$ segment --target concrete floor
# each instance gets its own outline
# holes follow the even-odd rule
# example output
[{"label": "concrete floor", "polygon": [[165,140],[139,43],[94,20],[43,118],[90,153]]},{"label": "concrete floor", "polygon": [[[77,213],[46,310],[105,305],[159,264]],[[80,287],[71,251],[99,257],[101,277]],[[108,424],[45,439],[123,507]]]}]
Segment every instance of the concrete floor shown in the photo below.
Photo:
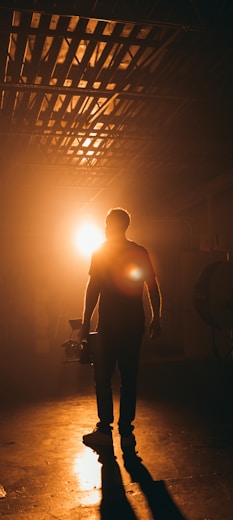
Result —
[{"label": "concrete floor", "polygon": [[[182,360],[157,360],[142,361],[139,379],[139,396],[135,426],[136,446],[137,454],[130,454],[124,459],[121,451],[116,426],[114,430],[114,452],[96,453],[82,443],[82,435],[92,430],[96,422],[96,409],[93,385],[92,367],[73,363],[63,365],[56,388],[47,388],[46,379],[40,379],[41,392],[33,392],[31,381],[30,393],[31,397],[13,392],[11,396],[2,395],[2,410],[0,424],[0,517],[9,520],[115,520],[133,519],[144,520],[233,520],[233,419],[232,364],[222,368],[211,362],[189,362]],[[113,382],[116,423],[118,410],[118,375],[116,371]]]}]

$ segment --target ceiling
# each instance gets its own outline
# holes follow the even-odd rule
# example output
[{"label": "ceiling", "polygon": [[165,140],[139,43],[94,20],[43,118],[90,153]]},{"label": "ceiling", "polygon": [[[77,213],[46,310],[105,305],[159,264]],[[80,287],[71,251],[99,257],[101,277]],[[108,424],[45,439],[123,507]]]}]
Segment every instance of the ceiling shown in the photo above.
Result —
[{"label": "ceiling", "polygon": [[233,1],[171,0],[143,0],[133,1],[121,0],[33,1],[1,0],[0,5],[0,160],[5,172],[11,171],[11,182],[23,183],[32,176],[38,182],[87,189],[91,200],[96,200],[106,190],[121,190],[126,196],[129,192],[137,204],[147,204],[147,208],[156,207],[157,214],[181,214],[210,192],[233,189],[232,149],[233,125]]}]

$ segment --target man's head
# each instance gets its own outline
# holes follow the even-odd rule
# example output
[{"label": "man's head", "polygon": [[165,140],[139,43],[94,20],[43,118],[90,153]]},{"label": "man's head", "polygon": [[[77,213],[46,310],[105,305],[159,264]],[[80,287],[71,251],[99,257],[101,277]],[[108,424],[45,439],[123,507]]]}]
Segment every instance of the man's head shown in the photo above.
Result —
[{"label": "man's head", "polygon": [[108,239],[121,237],[125,236],[126,231],[130,223],[131,218],[130,215],[125,209],[121,208],[113,208],[108,211],[105,221],[105,230],[106,238]]}]

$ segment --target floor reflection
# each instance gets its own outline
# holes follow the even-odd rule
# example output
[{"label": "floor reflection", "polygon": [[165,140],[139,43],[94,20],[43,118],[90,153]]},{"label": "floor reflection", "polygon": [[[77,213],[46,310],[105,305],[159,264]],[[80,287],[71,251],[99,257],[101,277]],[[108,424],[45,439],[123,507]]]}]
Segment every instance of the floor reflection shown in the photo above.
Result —
[{"label": "floor reflection", "polygon": [[97,464],[98,454],[90,450],[85,450],[79,453],[74,460],[73,471],[77,478],[79,489],[82,491],[88,491],[84,494],[83,505],[93,505],[98,503],[100,499],[101,477],[99,464]]}]

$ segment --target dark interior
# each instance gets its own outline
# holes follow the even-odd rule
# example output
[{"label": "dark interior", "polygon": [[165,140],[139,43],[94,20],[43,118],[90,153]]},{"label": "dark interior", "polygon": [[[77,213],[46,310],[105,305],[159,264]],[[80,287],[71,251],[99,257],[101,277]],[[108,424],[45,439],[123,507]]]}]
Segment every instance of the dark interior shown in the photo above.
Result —
[{"label": "dark interior", "polygon": [[[233,2],[208,0],[0,0],[0,237],[1,249],[0,272],[0,404],[4,413],[0,418],[0,515],[8,520],[87,519],[232,520],[233,320]],[[90,221],[103,230],[106,212],[113,207],[125,207],[132,215],[128,236],[148,248],[161,288],[163,299],[162,336],[152,345],[146,332],[143,342],[139,382],[138,445],[145,464],[128,468],[132,478],[114,461],[90,460],[89,450],[82,445],[82,437],[95,423],[95,406],[92,367],[82,367],[66,343],[76,341],[75,323],[82,318],[83,300],[91,256],[82,256],[74,241],[79,225]],[[71,469],[72,460],[84,462],[77,479]],[[103,464],[101,487],[92,477],[99,468]],[[149,311],[145,299],[146,321],[148,325]],[[115,373],[114,392],[119,383]],[[94,332],[97,319],[94,315],[92,326]],[[117,461],[122,461],[118,446]]]},{"label": "dark interior", "polygon": [[[60,346],[71,334],[68,319],[81,317],[83,297],[89,266],[89,259],[82,259],[71,245],[72,232],[84,218],[91,218],[102,228],[107,209],[116,206],[125,207],[132,215],[130,236],[148,247],[160,282],[164,300],[163,321],[163,335],[156,351],[158,355],[209,360],[213,355],[213,335],[221,356],[229,352],[229,332],[232,322],[232,272],[219,272],[218,281],[210,279],[208,290],[204,291],[204,305],[211,318],[206,320],[206,312],[198,313],[193,298],[194,288],[204,269],[216,262],[231,262],[233,246],[233,165],[232,161],[233,113],[233,58],[232,2],[170,1],[108,1],[103,0],[67,1],[2,1],[0,6],[0,80],[1,242],[1,326],[2,356],[6,369],[1,377],[8,382],[17,366],[13,381],[17,380],[18,362],[45,366],[62,357]],[[230,315],[226,326],[221,313],[225,311],[226,304]],[[218,309],[213,309],[216,298],[220,300]]]}]

